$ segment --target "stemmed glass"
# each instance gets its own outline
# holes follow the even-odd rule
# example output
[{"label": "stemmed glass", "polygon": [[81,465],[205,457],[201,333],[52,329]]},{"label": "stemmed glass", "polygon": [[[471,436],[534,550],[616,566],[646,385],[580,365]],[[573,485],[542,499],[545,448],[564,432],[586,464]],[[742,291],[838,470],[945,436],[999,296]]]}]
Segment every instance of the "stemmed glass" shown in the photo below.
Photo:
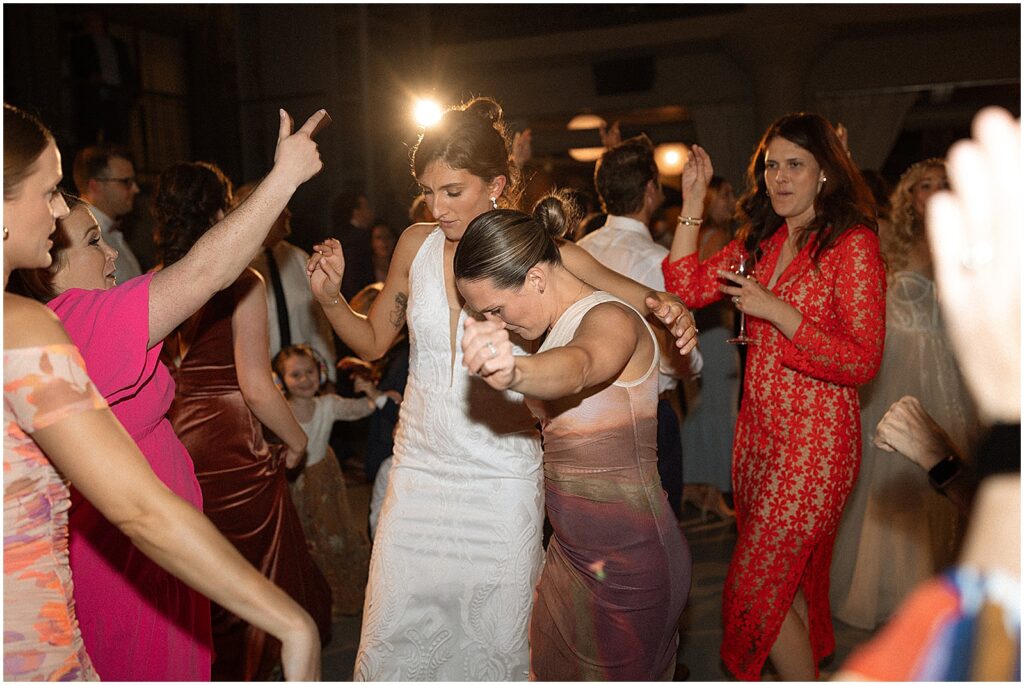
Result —
[{"label": "stemmed glass", "polygon": [[[742,276],[748,276],[753,273],[756,262],[753,255],[744,252],[739,255],[729,260],[726,265],[727,270]],[[756,344],[756,340],[748,336],[745,329],[745,314],[740,310],[739,330],[737,336],[727,340],[728,343],[740,345],[747,345]],[[735,284],[729,281],[729,285],[735,285]]]}]

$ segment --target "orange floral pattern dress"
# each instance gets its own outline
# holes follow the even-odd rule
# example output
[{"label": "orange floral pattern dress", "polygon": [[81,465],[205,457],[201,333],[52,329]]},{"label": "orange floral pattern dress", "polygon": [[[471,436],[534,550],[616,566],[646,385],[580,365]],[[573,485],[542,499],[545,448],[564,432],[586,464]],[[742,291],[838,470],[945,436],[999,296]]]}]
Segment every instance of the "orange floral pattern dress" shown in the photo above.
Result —
[{"label": "orange floral pattern dress", "polygon": [[108,406],[87,376],[79,350],[70,344],[4,350],[4,462],[4,680],[99,680],[83,644],[75,614],[71,574],[68,562],[67,526],[70,497],[68,484],[29,435],[61,421],[71,415]]},{"label": "orange floral pattern dress", "polygon": [[[733,457],[733,485],[736,501],[738,538],[723,590],[723,662],[738,678],[756,681],[798,589],[807,601],[807,623],[815,664],[834,650],[835,644],[828,600],[830,558],[840,516],[858,474],[861,439],[857,386],[870,380],[880,367],[885,331],[885,274],[875,231],[857,225],[843,234],[815,265],[811,260],[813,241],[803,248],[781,275],[771,292],[803,313],[803,320],[790,341],[772,323],[747,316],[747,333],[758,342],[748,347],[743,396],[737,423]],[[663,264],[667,290],[679,295],[688,307],[699,308],[722,298],[716,271],[742,252],[742,243],[734,240],[715,256],[699,264],[696,254]],[[752,275],[761,283],[769,283],[789,231],[785,224],[761,244],[763,253]]]}]

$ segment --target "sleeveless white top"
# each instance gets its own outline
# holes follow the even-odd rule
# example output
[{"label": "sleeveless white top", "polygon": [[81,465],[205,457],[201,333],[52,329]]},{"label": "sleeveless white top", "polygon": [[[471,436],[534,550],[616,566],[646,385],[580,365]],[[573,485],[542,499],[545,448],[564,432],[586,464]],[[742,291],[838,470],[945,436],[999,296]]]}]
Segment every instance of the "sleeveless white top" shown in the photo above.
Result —
[{"label": "sleeveless white top", "polygon": [[437,228],[425,240],[410,267],[407,317],[410,339],[410,369],[395,442],[393,464],[373,548],[361,636],[354,676],[356,680],[414,680],[441,681],[526,680],[529,672],[527,629],[533,593],[542,562],[541,532],[543,519],[542,456],[538,431],[518,392],[497,392],[462,367],[461,341],[466,310],[459,315],[453,357],[444,273],[444,234]]}]

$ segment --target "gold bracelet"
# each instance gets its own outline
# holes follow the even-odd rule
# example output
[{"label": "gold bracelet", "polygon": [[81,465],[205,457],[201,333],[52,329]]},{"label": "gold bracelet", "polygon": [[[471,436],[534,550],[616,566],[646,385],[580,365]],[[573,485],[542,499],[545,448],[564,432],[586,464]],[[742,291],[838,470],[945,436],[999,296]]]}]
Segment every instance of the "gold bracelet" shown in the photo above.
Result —
[{"label": "gold bracelet", "polygon": [[679,216],[677,221],[681,223],[686,223],[690,224],[699,225],[703,223],[703,219],[699,217]]}]

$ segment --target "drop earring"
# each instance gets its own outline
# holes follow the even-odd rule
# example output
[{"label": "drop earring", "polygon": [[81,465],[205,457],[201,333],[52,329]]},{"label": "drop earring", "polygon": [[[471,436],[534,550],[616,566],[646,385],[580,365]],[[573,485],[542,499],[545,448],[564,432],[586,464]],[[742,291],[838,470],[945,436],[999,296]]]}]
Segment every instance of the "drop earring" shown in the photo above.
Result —
[{"label": "drop earring", "polygon": [[498,207],[496,200],[496,198],[492,196],[490,199],[492,209],[497,209]]}]

